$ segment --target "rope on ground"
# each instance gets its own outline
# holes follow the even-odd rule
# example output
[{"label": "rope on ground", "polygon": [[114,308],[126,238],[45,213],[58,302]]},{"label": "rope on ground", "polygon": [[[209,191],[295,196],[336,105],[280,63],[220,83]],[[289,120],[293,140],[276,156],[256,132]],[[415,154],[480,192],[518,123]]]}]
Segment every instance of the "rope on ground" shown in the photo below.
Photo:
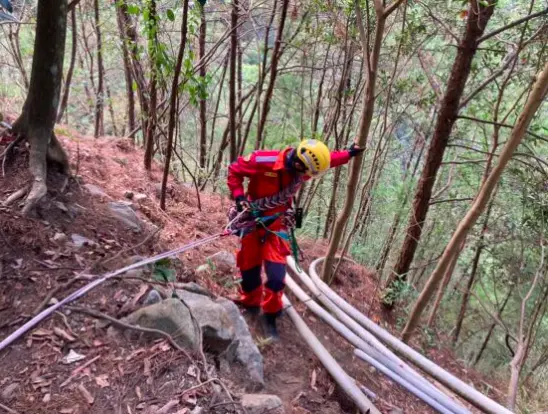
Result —
[{"label": "rope on ground", "polygon": [[96,287],[108,280],[127,272],[175,255],[179,254],[213,241],[225,235],[232,234],[225,231],[188,244],[183,246],[157,255],[108,273],[77,290],[59,302],[51,306],[32,318],[10,335],[0,342],[0,352],[27,332],[36,326],[60,308],[77,299],[85,295]]}]

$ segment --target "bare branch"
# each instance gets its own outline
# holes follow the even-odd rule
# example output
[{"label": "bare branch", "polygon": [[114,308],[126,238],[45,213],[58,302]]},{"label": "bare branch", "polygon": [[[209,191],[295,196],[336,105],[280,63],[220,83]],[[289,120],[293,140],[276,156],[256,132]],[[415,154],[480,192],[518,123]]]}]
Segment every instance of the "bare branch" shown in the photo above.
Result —
[{"label": "bare branch", "polygon": [[478,44],[504,31],[535,18],[542,16],[548,13],[548,8],[536,13],[528,15],[509,24],[493,31],[483,36],[478,39]]}]

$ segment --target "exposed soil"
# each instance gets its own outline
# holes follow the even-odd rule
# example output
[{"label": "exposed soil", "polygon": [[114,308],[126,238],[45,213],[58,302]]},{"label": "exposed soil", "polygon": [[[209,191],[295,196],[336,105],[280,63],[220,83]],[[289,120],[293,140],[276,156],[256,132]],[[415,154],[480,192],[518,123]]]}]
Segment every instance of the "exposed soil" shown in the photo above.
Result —
[{"label": "exposed soil", "polygon": [[[226,223],[225,213],[230,200],[217,194],[200,194],[202,211],[198,211],[198,203],[194,187],[171,180],[167,212],[160,210],[156,194],[162,171],[156,164],[149,173],[142,168],[142,152],[126,140],[112,137],[96,140],[80,136],[66,127],[65,134],[59,138],[70,154],[72,170],[76,177],[64,192],[58,191],[62,178],[50,173],[50,192],[39,207],[36,218],[25,218],[17,215],[17,209],[0,208],[0,338],[4,338],[27,320],[48,294],[82,272],[97,274],[122,266],[125,259],[136,254],[147,256],[220,232]],[[190,392],[185,391],[206,380],[199,354],[190,359],[164,342],[108,334],[104,324],[77,312],[65,310],[56,314],[0,354],[0,392],[11,386],[17,388],[11,397],[0,402],[21,413],[151,413],[173,400],[181,401],[165,414],[200,406],[208,413],[235,412],[237,405],[231,404],[222,388],[206,385]],[[266,392],[280,395],[288,413],[354,413],[355,409],[337,388],[287,318],[283,316],[280,328],[282,340],[275,344],[265,344],[255,320],[248,321],[265,358]],[[304,305],[291,298],[297,309],[319,338],[350,375],[378,395],[376,404],[384,414],[399,406],[406,414],[435,412],[354,357],[352,348],[306,310]],[[382,313],[378,300],[376,274],[357,265],[344,264],[334,285],[340,294],[385,327],[391,329],[395,322]],[[109,281],[78,301],[78,305],[95,309],[115,317],[124,316],[134,309],[153,281],[125,278]],[[228,296],[235,293],[236,273],[216,273],[198,278],[193,270],[211,254],[219,250],[233,251],[238,247],[236,238],[222,238],[210,244],[183,254],[173,264],[177,271],[177,282],[196,281],[218,295]],[[145,194],[147,198],[133,202],[134,208],[152,225],[141,233],[131,232],[107,213],[107,201],[124,200],[126,191]],[[6,177],[0,176],[0,200],[28,183],[27,152],[22,148],[13,164],[6,166]],[[485,389],[485,379],[458,363],[447,349],[428,349],[428,356],[463,379]],[[323,254],[326,245],[304,241],[302,245],[307,257],[303,264],[306,268],[310,260]],[[94,244],[76,248],[62,240],[61,233],[70,239],[72,233],[90,238]],[[222,382],[235,395],[242,391],[236,376],[229,378],[225,375]],[[95,184],[107,192],[107,197],[91,196],[82,186],[87,183]],[[84,360],[70,364],[61,362],[71,349],[86,356]],[[86,281],[80,281],[54,295],[58,300]],[[154,231],[153,225],[162,229],[144,245],[132,249]],[[208,355],[209,375],[217,375],[215,359]],[[0,153],[7,143],[1,142]]]}]

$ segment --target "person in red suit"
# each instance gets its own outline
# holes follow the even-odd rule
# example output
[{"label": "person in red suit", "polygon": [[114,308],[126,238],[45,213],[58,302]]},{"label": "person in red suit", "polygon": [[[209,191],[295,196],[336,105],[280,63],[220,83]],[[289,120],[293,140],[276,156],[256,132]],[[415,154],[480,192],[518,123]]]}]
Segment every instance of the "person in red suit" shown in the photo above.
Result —
[{"label": "person in red suit", "polygon": [[[297,148],[287,148],[283,150],[260,150],[239,158],[229,166],[227,183],[238,211],[252,210],[253,202],[267,197],[278,202],[266,203],[267,208],[259,212],[254,211],[255,215],[273,218],[265,225],[256,227],[245,233],[241,239],[241,247],[237,255],[237,265],[241,273],[240,296],[237,302],[253,314],[257,314],[262,310],[262,318],[266,336],[276,340],[278,336],[276,321],[283,308],[282,301],[286,268],[286,258],[291,252],[286,240],[278,235],[287,231],[290,225],[285,215],[292,210],[293,198],[302,183],[307,180],[318,177],[330,168],[337,167],[347,163],[353,157],[361,154],[363,150],[354,144],[347,150],[330,152],[325,144],[317,140],[303,140]],[[263,285],[260,272],[264,265],[267,282]],[[244,183],[245,178],[249,180],[245,192]]]}]

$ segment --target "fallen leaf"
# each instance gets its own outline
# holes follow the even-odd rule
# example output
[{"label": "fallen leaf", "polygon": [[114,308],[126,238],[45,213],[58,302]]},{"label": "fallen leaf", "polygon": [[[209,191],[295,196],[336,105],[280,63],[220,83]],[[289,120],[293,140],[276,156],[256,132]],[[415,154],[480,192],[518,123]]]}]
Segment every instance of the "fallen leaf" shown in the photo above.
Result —
[{"label": "fallen leaf", "polygon": [[92,405],[94,402],[94,398],[89,391],[85,388],[83,384],[79,384],[78,387],[78,389],[84,398],[85,398],[89,405]]},{"label": "fallen leaf", "polygon": [[55,326],[53,330],[55,334],[61,338],[66,340],[69,342],[73,342],[77,339],[71,335],[64,330],[60,328],[56,327]]},{"label": "fallen leaf", "polygon": [[60,410],[60,414],[72,414],[74,411],[74,409],[70,408],[64,408]]},{"label": "fallen leaf", "polygon": [[12,265],[10,266],[14,269],[18,269],[21,268],[23,261],[22,259],[17,259],[15,260],[16,264],[17,265]]},{"label": "fallen leaf", "polygon": [[110,385],[108,381],[108,376],[107,374],[103,374],[95,377],[95,381],[99,387],[104,388],[109,387]]},{"label": "fallen leaf", "polygon": [[96,339],[93,342],[93,346],[96,347],[100,347],[104,345],[102,342]]},{"label": "fallen leaf", "polygon": [[316,386],[317,376],[315,368],[312,372],[311,377],[311,381],[310,385],[313,390],[317,392],[318,390],[318,388]]},{"label": "fallen leaf", "polygon": [[48,393],[44,395],[43,402],[45,403],[49,403],[51,400],[51,395],[52,394]]},{"label": "fallen leaf", "polygon": [[291,402],[292,405],[296,405],[297,404],[299,399],[304,396],[307,395],[302,391],[300,391],[297,395]]},{"label": "fallen leaf", "polygon": [[144,408],[145,408],[146,404],[145,402],[141,402],[143,403],[139,403],[136,407],[136,409],[141,410]]},{"label": "fallen leaf", "polygon": [[149,376],[151,375],[151,363],[150,359],[146,358],[144,361],[144,375],[148,377]]},{"label": "fallen leaf", "polygon": [[194,393],[191,395],[183,395],[182,400],[183,398],[183,401],[191,405],[195,406],[197,403],[197,398],[195,394]]},{"label": "fallen leaf", "polygon": [[135,392],[138,398],[138,400],[142,400],[142,394],[141,390],[139,386],[136,386],[135,388]]},{"label": "fallen leaf", "polygon": [[187,371],[187,375],[188,375],[195,378],[197,377],[197,370],[195,366],[194,365],[190,365]]},{"label": "fallen leaf", "polygon": [[168,414],[170,410],[178,405],[179,401],[177,400],[172,400],[168,402],[155,413],[158,414]]},{"label": "fallen leaf", "polygon": [[64,364],[69,364],[85,359],[85,355],[79,354],[75,352],[75,351],[71,349],[67,355],[62,360]]},{"label": "fallen leaf", "polygon": [[40,328],[32,332],[32,336],[36,336],[40,337],[49,336],[53,333],[51,330],[43,329],[44,328]]}]

